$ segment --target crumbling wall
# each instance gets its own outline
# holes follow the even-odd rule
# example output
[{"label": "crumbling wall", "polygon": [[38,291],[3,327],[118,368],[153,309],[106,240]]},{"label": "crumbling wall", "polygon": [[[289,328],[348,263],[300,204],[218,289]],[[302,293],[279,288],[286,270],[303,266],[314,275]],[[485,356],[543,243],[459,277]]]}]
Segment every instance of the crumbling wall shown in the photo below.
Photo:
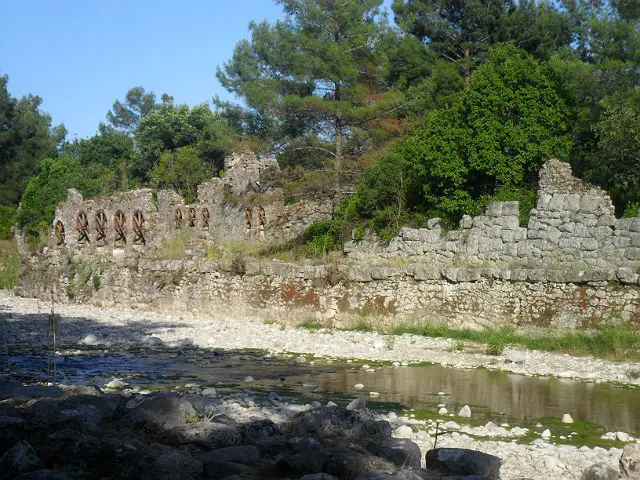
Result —
[{"label": "crumbling wall", "polygon": [[557,160],[550,160],[541,168],[537,206],[531,212],[527,229],[519,227],[519,202],[497,202],[489,205],[484,215],[473,217],[463,216],[458,229],[445,230],[438,219],[429,219],[428,228],[418,229],[404,228],[387,246],[367,240],[350,242],[344,247],[352,260],[382,263],[400,259],[409,261],[456,265],[503,267],[518,266],[530,268],[541,265],[552,268],[582,267],[593,268],[640,267],[640,218],[616,219],[610,197],[602,190],[572,176],[570,166]]},{"label": "crumbling wall", "polygon": [[150,189],[133,190],[108,197],[85,200],[76,189],[69,190],[67,200],[58,206],[52,228],[52,244],[57,251],[86,252],[101,256],[134,252],[142,255],[169,239],[179,231],[186,230],[194,251],[203,254],[208,246],[244,241],[252,243],[265,242],[284,242],[299,236],[312,221],[331,218],[331,203],[320,199],[304,199],[292,205],[285,205],[283,192],[262,186],[260,176],[278,169],[275,159],[261,159],[250,152],[231,154],[225,161],[225,175],[197,186],[197,202],[188,205],[176,191],[159,189],[156,202]]}]

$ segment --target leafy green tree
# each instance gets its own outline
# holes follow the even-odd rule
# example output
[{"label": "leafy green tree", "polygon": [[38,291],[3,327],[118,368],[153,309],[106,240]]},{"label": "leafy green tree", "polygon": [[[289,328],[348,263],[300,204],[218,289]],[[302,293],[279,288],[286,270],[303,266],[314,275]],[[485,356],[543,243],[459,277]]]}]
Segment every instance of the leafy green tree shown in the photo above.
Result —
[{"label": "leafy green tree", "polygon": [[30,178],[22,196],[21,207],[18,217],[18,223],[21,229],[31,238],[37,238],[41,232],[50,230],[54,218],[57,205],[65,199],[69,188],[76,188],[87,197],[98,196],[102,191],[103,186],[99,176],[90,175],[81,165],[79,159],[66,156],[55,158],[46,158],[41,162],[40,171],[37,175]]},{"label": "leafy green tree", "polygon": [[572,40],[572,31],[569,17],[555,8],[551,3],[532,0],[520,0],[516,2],[509,2],[506,16],[502,16],[497,37],[501,42],[513,41],[516,47],[526,51],[541,60],[547,60],[557,51],[570,45]]},{"label": "leafy green tree", "polygon": [[212,176],[211,168],[203,161],[195,147],[191,146],[186,146],[178,148],[174,151],[167,150],[160,155],[158,164],[151,173],[152,184],[157,188],[171,188],[181,194],[187,203],[191,203],[197,201],[197,186],[208,179]]},{"label": "leafy green tree", "polygon": [[[359,188],[360,208],[366,218],[373,210],[386,208],[402,198],[408,210],[438,215],[453,223],[464,213],[476,213],[488,197],[498,192],[533,188],[539,169],[544,161],[552,157],[566,158],[572,145],[569,136],[569,112],[546,68],[533,58],[510,44],[496,45],[490,50],[488,63],[480,66],[472,76],[471,85],[458,96],[451,107],[435,111],[429,115],[425,126],[402,140],[393,151],[404,160],[404,164],[393,158],[371,167],[373,172],[364,176],[370,180]],[[389,192],[379,186],[377,170],[404,180],[389,183],[396,186]],[[377,190],[388,193],[374,196]]]},{"label": "leafy green tree", "polygon": [[595,179],[609,191],[620,208],[626,204],[640,201],[640,93],[636,88],[617,94],[605,99],[601,102],[604,109],[599,120],[593,127],[597,137],[597,151],[593,153],[590,159],[591,170],[589,175]]},{"label": "leafy green tree", "polygon": [[253,117],[276,150],[284,148],[294,140],[307,136],[329,139],[332,143],[332,149],[326,149],[317,143],[308,145],[309,149],[322,150],[333,160],[333,168],[336,173],[335,192],[339,198],[342,190],[340,177],[348,138],[355,130],[366,130],[368,122],[383,114],[393,102],[392,95],[386,95],[376,46],[386,28],[385,24],[379,20],[381,0],[363,0],[355,2],[338,2],[331,0],[276,0],[284,9],[287,18],[272,25],[266,23],[250,23],[251,41],[243,40],[236,45],[232,59],[218,69],[218,77],[223,86],[243,99],[254,113]]},{"label": "leafy green tree", "polygon": [[444,2],[436,0],[394,0],[392,6],[397,24],[406,32],[426,43],[438,57],[444,58],[459,65],[464,75],[467,86],[469,85],[471,74],[476,65],[482,62],[489,46],[495,42],[499,31],[501,19],[506,13],[505,0],[452,0]]},{"label": "leafy green tree", "polygon": [[142,86],[138,86],[128,90],[125,96],[124,101],[116,100],[107,114],[107,119],[110,125],[117,130],[131,134],[134,133],[143,118],[155,110],[156,104],[155,92],[146,92]]},{"label": "leafy green tree", "polygon": [[28,179],[38,172],[40,161],[46,156],[54,156],[57,152],[57,145],[66,136],[66,131],[63,126],[51,128],[51,116],[40,111],[42,100],[39,96],[29,95],[18,99],[11,97],[7,88],[8,76],[0,76],[0,204],[16,207],[18,203]]},{"label": "leafy green tree", "polygon": [[138,150],[134,164],[131,170],[132,174],[137,181],[145,182],[150,179],[150,172],[158,165],[161,154],[166,151],[174,151],[180,147],[191,146],[196,147],[203,160],[216,170],[222,167],[222,163],[225,154],[231,146],[233,137],[231,130],[222,118],[205,104],[190,108],[186,105],[175,105],[171,102],[167,102],[158,106],[155,111],[143,118],[136,132],[135,140]]}]

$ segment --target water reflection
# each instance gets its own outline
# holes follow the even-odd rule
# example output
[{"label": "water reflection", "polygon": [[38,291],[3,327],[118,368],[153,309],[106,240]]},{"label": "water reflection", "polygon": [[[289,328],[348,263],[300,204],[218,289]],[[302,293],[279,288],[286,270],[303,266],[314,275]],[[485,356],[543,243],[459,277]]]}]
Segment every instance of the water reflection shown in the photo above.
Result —
[{"label": "water reflection", "polygon": [[[529,377],[481,369],[460,370],[438,366],[392,367],[376,368],[375,372],[368,372],[353,364],[337,363],[293,364],[281,359],[262,359],[256,355],[240,354],[217,356],[210,354],[195,357],[155,354],[143,355],[89,357],[85,356],[68,357],[58,361],[58,381],[79,384],[104,384],[114,377],[126,378],[129,384],[143,386],[156,383],[174,386],[194,382],[204,386],[225,383],[233,383],[255,389],[268,389],[285,385],[298,393],[326,400],[345,396],[345,400],[373,391],[381,393],[376,401],[395,402],[410,408],[436,410],[438,404],[445,404],[449,412],[456,413],[463,404],[472,405],[474,418],[487,418],[497,423],[530,424],[545,416],[560,417],[565,413],[570,413],[574,420],[591,422],[601,425],[610,431],[625,431],[637,435],[640,431],[640,391],[610,384],[596,384],[544,377]],[[39,358],[23,356],[11,358],[14,372],[23,373],[38,371]],[[243,379],[250,374],[255,380],[252,384],[244,384]],[[360,393],[354,387],[358,382],[366,386]],[[309,384],[317,384],[317,388],[310,392]]]}]

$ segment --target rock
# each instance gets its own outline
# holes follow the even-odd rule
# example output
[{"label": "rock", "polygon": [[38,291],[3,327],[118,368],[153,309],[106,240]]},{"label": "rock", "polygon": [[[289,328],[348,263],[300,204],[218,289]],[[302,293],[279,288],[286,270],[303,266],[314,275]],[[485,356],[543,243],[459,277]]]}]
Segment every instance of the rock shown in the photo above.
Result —
[{"label": "rock", "polygon": [[507,363],[524,364],[526,360],[526,353],[521,351],[513,350],[511,350],[505,353],[505,363]]},{"label": "rock", "polygon": [[468,405],[464,405],[460,410],[458,414],[458,416],[463,417],[467,417],[467,418],[471,417],[471,410],[469,406]]},{"label": "rock", "polygon": [[366,401],[365,397],[358,397],[350,402],[346,407],[347,410],[363,410],[366,406]]},{"label": "rock", "polygon": [[157,427],[168,429],[184,425],[197,418],[197,414],[191,403],[175,394],[169,393],[165,393],[147,398],[136,408],[131,410],[122,420],[123,425],[127,425],[131,421],[134,425],[141,423]]},{"label": "rock", "polygon": [[212,449],[239,445],[243,439],[235,426],[215,421],[211,422],[207,421],[203,421],[192,424],[176,427],[167,432],[167,443],[174,445],[183,445],[194,444],[203,448]]},{"label": "rock", "polygon": [[303,356],[299,356],[293,361],[297,364],[306,364],[307,362],[306,358]]},{"label": "rock", "polygon": [[616,440],[623,442],[626,442],[630,440],[630,435],[624,432],[615,432]]},{"label": "rock", "polygon": [[201,393],[204,397],[205,396],[217,397],[217,392],[216,388],[212,387],[207,387],[209,388],[205,388]]},{"label": "rock", "polygon": [[446,415],[448,414],[448,410],[444,407],[442,407],[438,410],[438,414],[441,415]]},{"label": "rock", "polygon": [[38,465],[40,460],[36,453],[28,442],[24,440],[18,443],[4,453],[0,459],[0,471],[9,478],[35,469]]},{"label": "rock", "polygon": [[311,450],[320,450],[322,447],[320,443],[316,439],[309,437],[295,437],[287,439],[287,446],[292,449],[296,453],[301,452],[305,452]]},{"label": "rock", "polygon": [[0,380],[0,399],[7,399],[12,398],[18,401],[26,401],[30,399],[61,397],[63,393],[60,388],[51,386],[42,386],[36,385],[30,386],[26,386],[19,382],[11,380]]},{"label": "rock", "polygon": [[282,437],[282,432],[278,426],[272,421],[267,419],[253,421],[240,425],[238,429],[241,435],[243,443],[262,445],[278,438],[278,437]]},{"label": "rock", "polygon": [[100,343],[96,335],[92,334],[88,334],[78,343],[89,346],[94,346],[99,344]]},{"label": "rock", "polygon": [[354,388],[357,390],[361,390],[365,387],[364,386],[362,383],[358,383],[354,385]]},{"label": "rock", "polygon": [[183,471],[190,475],[200,475],[203,471],[203,466],[201,462],[185,452],[176,448],[170,446],[158,444],[152,444],[150,448],[155,457],[154,466],[164,469],[178,469]]},{"label": "rock", "polygon": [[570,414],[564,414],[561,419],[562,423],[568,423],[566,424],[574,423],[574,421],[571,416]]},{"label": "rock", "polygon": [[322,471],[325,463],[330,457],[329,453],[323,450],[316,450],[314,451],[299,452],[292,455],[285,456],[276,461],[275,466],[277,470],[285,474],[291,475],[292,474],[301,475],[317,473]]},{"label": "rock", "polygon": [[495,480],[499,479],[499,473],[501,465],[501,461],[498,457],[478,451],[465,449],[449,448],[430,449],[425,456],[425,468],[439,471],[446,474],[465,475],[471,476],[476,475],[481,478],[488,480]]},{"label": "rock", "polygon": [[105,386],[107,389],[114,390],[121,390],[129,386],[129,384],[119,379],[113,379],[113,380],[106,384]]},{"label": "rock", "polygon": [[254,382],[254,378],[251,376],[246,376],[244,380],[244,382],[249,383]]},{"label": "rock", "polygon": [[244,465],[232,462],[212,462],[205,465],[205,475],[210,478],[221,479],[234,475],[238,475],[242,478],[254,478],[255,475],[253,469]]},{"label": "rock", "polygon": [[460,425],[457,423],[453,421],[446,421],[442,426],[443,430],[458,430],[460,429]]},{"label": "rock", "polygon": [[146,338],[145,343],[149,345],[160,345],[163,343],[161,338],[155,336],[151,336],[151,337]]},{"label": "rock", "polygon": [[391,471],[395,470],[395,466],[388,460],[375,456],[362,453],[352,448],[335,448],[329,450],[330,456],[323,466],[322,471],[340,478],[350,479],[373,470],[382,470]]},{"label": "rock", "polygon": [[541,434],[541,437],[544,439],[549,439],[551,437],[551,433],[549,429],[545,429]]},{"label": "rock", "polygon": [[421,464],[421,452],[419,446],[414,442],[405,438],[395,438],[391,437],[384,440],[373,449],[371,452],[380,457],[386,458],[399,467],[413,467],[420,468]]},{"label": "rock", "polygon": [[26,473],[18,476],[13,480],[73,480],[67,474],[58,471],[45,469],[35,471]]},{"label": "rock", "polygon": [[241,445],[239,446],[227,447],[214,450],[197,455],[198,460],[204,464],[226,462],[232,462],[240,464],[248,464],[254,462],[260,458],[260,452],[254,445]]},{"label": "rock", "polygon": [[397,427],[394,432],[396,436],[404,437],[408,437],[412,435],[413,435],[413,430],[410,426],[406,425],[402,425],[398,427]]},{"label": "rock", "polygon": [[623,478],[640,479],[640,444],[625,444],[619,463],[620,471],[620,477]]},{"label": "rock", "polygon": [[619,472],[613,468],[603,463],[598,463],[589,467],[582,472],[581,480],[614,480],[618,479]]},{"label": "rock", "polygon": [[311,474],[306,474],[299,478],[299,480],[341,480],[338,478],[333,476],[326,473],[315,473]]}]

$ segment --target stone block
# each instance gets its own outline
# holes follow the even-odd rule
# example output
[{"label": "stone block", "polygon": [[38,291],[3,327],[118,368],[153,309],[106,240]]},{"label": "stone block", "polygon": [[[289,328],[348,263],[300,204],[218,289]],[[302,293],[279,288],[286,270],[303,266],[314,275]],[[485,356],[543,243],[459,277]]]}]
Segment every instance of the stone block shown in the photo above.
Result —
[{"label": "stone block", "polygon": [[629,238],[630,242],[629,245],[632,247],[640,247],[640,233],[634,233],[636,232],[632,233],[631,233]]},{"label": "stone block", "polygon": [[372,268],[370,273],[373,280],[383,280],[394,277],[402,276],[405,272],[404,267],[382,267],[378,268]]},{"label": "stone block", "polygon": [[598,222],[598,226],[614,227],[616,220],[615,216],[611,215],[603,215],[599,217]]},{"label": "stone block", "polygon": [[481,273],[482,273],[480,269],[470,268],[459,268],[457,274],[457,282],[475,282],[481,280]]},{"label": "stone block", "polygon": [[582,249],[589,251],[594,251],[598,249],[598,242],[596,239],[592,238],[584,238],[582,242]]},{"label": "stone block", "polygon": [[516,281],[527,281],[528,277],[528,274],[529,270],[527,269],[512,269],[509,276],[509,280]]},{"label": "stone block", "polygon": [[419,229],[404,227],[400,230],[399,235],[403,240],[408,241],[418,241],[422,240],[422,236]]},{"label": "stone block", "polygon": [[469,229],[473,227],[473,219],[471,216],[467,215],[463,215],[459,223],[459,227],[462,229]]},{"label": "stone block", "polygon": [[441,270],[442,277],[446,279],[451,282],[457,282],[458,280],[458,268],[446,268]]},{"label": "stone block", "polygon": [[640,218],[632,218],[630,222],[629,223],[629,230],[632,232],[640,232]]},{"label": "stone block", "polygon": [[630,260],[640,260],[640,248],[636,247],[629,247],[625,249],[624,257]]},{"label": "stone block", "polygon": [[578,194],[568,194],[566,197],[565,208],[566,210],[573,211],[578,211],[580,208],[580,195]]},{"label": "stone block", "polygon": [[592,213],[594,214],[601,213],[600,207],[601,203],[601,197],[593,195],[583,195],[580,200],[580,211],[584,213]]},{"label": "stone block", "polygon": [[614,229],[617,230],[628,231],[630,230],[631,222],[635,219],[629,218],[622,218],[616,220],[614,225]]},{"label": "stone block", "polygon": [[543,282],[547,280],[547,273],[545,270],[541,269],[530,269],[528,270],[527,271],[527,281],[532,282]]},{"label": "stone block", "polygon": [[437,229],[441,228],[441,220],[442,219],[438,218],[427,219],[427,228],[430,230]]},{"label": "stone block", "polygon": [[450,230],[445,234],[444,239],[447,241],[458,241],[461,237],[461,232],[458,230]]},{"label": "stone block", "polygon": [[582,239],[578,237],[563,237],[565,238],[560,238],[558,242],[558,246],[563,249],[573,250],[580,249],[582,244]]},{"label": "stone block", "polygon": [[489,217],[498,217],[502,216],[503,202],[494,202],[489,204],[486,208],[486,210],[485,215]]},{"label": "stone block", "polygon": [[372,276],[372,272],[370,269],[364,268],[355,267],[351,267],[346,270],[347,278],[349,281],[360,282],[369,282],[373,280]]},{"label": "stone block", "polygon": [[543,193],[539,195],[539,196],[536,208],[538,210],[547,210],[550,200],[551,202],[552,196],[546,193]]},{"label": "stone block", "polygon": [[638,282],[639,275],[630,268],[626,267],[621,267],[616,270],[616,275],[619,281],[623,283],[630,284],[637,284]]},{"label": "stone block", "polygon": [[504,216],[499,219],[499,224],[501,225],[503,229],[514,230],[518,229],[519,227],[519,217],[510,215],[508,216]]},{"label": "stone block", "polygon": [[485,216],[477,216],[473,217],[473,227],[476,228],[480,228],[489,224],[489,218]]},{"label": "stone block", "polygon": [[414,267],[413,275],[415,280],[420,281],[433,280],[437,280],[441,279],[441,270],[437,268],[431,268],[419,266]]},{"label": "stone block", "polygon": [[600,241],[612,236],[613,235],[613,231],[611,227],[607,226],[598,226],[596,227],[591,229],[591,232],[594,238]]},{"label": "stone block", "polygon": [[551,198],[547,206],[547,209],[553,211],[561,211],[565,209],[566,199],[566,194],[556,193]]},{"label": "stone block", "polygon": [[502,214],[504,216],[512,216],[519,217],[519,202],[517,201],[505,201],[504,203],[503,201]]}]

